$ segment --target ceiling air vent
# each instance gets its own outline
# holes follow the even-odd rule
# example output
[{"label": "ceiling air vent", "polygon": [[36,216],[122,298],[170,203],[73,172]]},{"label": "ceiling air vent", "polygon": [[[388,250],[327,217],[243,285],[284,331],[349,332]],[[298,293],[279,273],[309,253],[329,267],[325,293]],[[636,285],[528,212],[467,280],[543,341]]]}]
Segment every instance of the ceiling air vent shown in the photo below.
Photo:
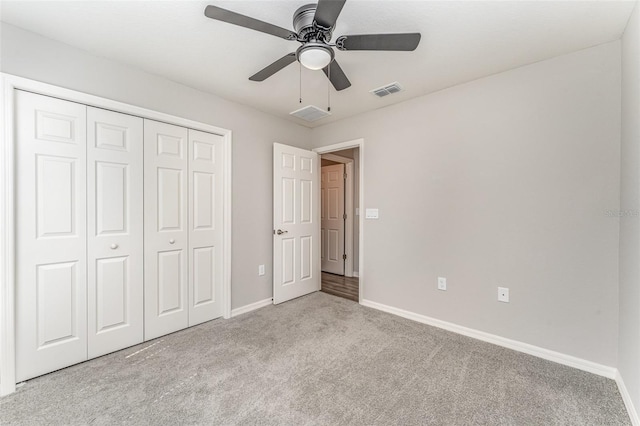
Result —
[{"label": "ceiling air vent", "polygon": [[313,105],[310,105],[292,112],[289,114],[309,122],[313,122],[328,116],[332,114]]},{"label": "ceiling air vent", "polygon": [[401,92],[402,88],[398,82],[395,82],[388,85],[378,88],[371,90],[370,92],[379,97],[383,97],[394,93]]}]

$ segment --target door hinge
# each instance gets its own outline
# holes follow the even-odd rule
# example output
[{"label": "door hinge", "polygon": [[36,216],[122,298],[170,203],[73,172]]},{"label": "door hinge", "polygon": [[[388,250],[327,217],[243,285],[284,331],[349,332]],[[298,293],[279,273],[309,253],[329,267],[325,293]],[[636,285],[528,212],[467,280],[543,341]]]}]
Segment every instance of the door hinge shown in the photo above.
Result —
[{"label": "door hinge", "polygon": [[343,179],[346,180],[347,179],[347,175],[345,172],[343,175]]},{"label": "door hinge", "polygon": [[345,254],[343,254],[343,260],[346,260],[347,259],[347,255]]},{"label": "door hinge", "polygon": [[343,215],[343,220],[346,220],[347,219],[347,215],[345,212]]}]

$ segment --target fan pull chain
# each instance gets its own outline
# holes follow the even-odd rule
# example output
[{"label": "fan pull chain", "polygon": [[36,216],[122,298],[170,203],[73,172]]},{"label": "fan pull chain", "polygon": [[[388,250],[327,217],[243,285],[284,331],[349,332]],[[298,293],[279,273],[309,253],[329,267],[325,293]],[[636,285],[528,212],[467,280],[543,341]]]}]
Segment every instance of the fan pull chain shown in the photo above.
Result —
[{"label": "fan pull chain", "polygon": [[327,93],[328,97],[328,105],[327,112],[330,112],[331,110],[331,99],[330,95],[331,91],[331,68],[329,63],[328,70],[328,80],[327,85],[328,89]]},{"label": "fan pull chain", "polygon": [[301,105],[302,101],[302,66],[300,62],[299,63],[299,102]]}]

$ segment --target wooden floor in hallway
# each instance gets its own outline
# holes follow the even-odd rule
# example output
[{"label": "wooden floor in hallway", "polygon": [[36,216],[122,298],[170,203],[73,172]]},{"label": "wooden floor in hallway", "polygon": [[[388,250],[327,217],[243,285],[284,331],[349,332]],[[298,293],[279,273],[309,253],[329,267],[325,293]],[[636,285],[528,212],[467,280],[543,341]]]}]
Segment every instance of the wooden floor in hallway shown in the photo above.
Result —
[{"label": "wooden floor in hallway", "polygon": [[359,301],[359,279],[356,277],[347,277],[324,272],[322,272],[321,291],[333,295],[341,297],[357,302]]}]

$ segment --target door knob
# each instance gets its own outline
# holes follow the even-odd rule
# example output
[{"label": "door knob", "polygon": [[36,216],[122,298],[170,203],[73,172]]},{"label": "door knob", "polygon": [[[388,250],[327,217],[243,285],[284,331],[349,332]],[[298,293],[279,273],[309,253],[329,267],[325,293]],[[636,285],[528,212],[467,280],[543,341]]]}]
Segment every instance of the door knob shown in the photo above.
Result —
[{"label": "door knob", "polygon": [[170,244],[174,244],[175,243],[175,239],[170,239],[169,242]]},{"label": "door knob", "polygon": [[284,230],[284,231],[279,229],[276,231],[277,235],[281,235],[288,232],[289,231]]},{"label": "door knob", "polygon": [[111,250],[112,249],[116,249],[118,248],[118,244],[114,244],[116,243],[110,245]]}]

